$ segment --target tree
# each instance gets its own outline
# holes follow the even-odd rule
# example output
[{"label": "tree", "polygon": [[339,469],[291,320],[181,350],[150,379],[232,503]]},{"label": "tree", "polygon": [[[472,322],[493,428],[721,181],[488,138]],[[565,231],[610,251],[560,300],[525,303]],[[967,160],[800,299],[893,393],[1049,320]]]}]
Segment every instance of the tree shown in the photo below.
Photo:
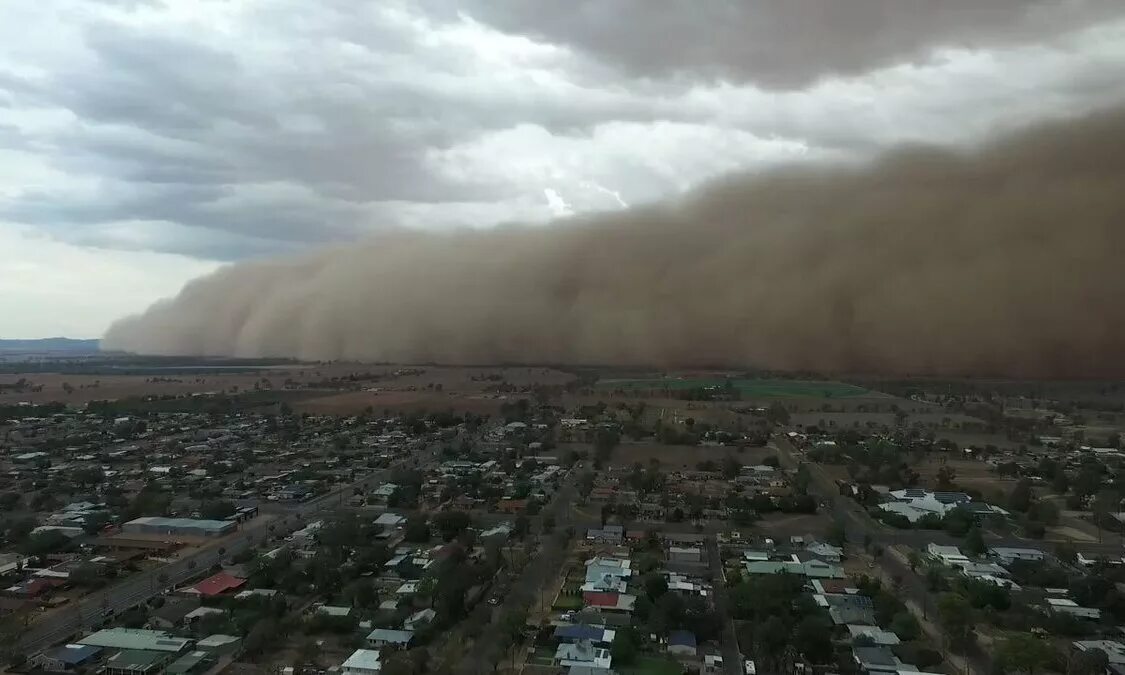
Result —
[{"label": "tree", "polygon": [[102,578],[101,570],[97,565],[89,563],[82,563],[73,568],[68,575],[68,582],[75,586],[88,588],[98,585]]},{"label": "tree", "polygon": [[542,529],[544,534],[549,534],[553,532],[556,525],[556,518],[551,512],[544,515],[542,522]]},{"label": "tree", "polygon": [[19,493],[11,492],[0,494],[0,510],[7,511],[11,511],[19,504],[21,497]]},{"label": "tree", "polygon": [[1045,670],[1050,669],[1057,658],[1057,654],[1047,641],[1038,638],[1028,633],[1016,633],[1001,641],[996,651],[997,661],[1008,671],[1022,672],[1032,675],[1038,667]]},{"label": "tree", "polygon": [[530,527],[529,519],[526,515],[521,513],[515,519],[513,529],[513,536],[521,540],[525,538],[529,531]]},{"label": "tree", "polygon": [[1116,493],[1111,490],[1102,490],[1096,495],[1091,506],[1093,513],[1095,524],[1098,530],[1099,538],[1099,542],[1101,540],[1103,524],[1109,519],[1111,514],[1115,513],[1120,509],[1119,505],[1120,499]]},{"label": "tree", "polygon": [[662,574],[656,573],[652,573],[645,576],[643,583],[646,595],[652,600],[656,601],[667,592],[668,588],[667,580]]},{"label": "tree", "polygon": [[228,501],[221,500],[211,501],[210,500],[203,503],[200,509],[200,514],[203,519],[214,520],[223,520],[233,515],[236,510],[234,505]]},{"label": "tree", "polygon": [[470,518],[467,513],[460,511],[445,511],[437,514],[433,519],[433,523],[444,541],[448,542],[454,539],[470,526]]},{"label": "tree", "polygon": [[768,408],[766,412],[766,418],[771,424],[780,425],[788,425],[790,422],[790,415],[788,410],[780,402],[774,401]]},{"label": "tree", "polygon": [[793,639],[793,646],[811,662],[815,664],[828,663],[832,657],[833,651],[831,639],[832,627],[828,621],[819,615],[811,615],[803,618],[797,626]]},{"label": "tree", "polygon": [[625,627],[617,630],[611,648],[611,654],[613,663],[621,666],[627,666],[634,663],[639,652],[639,640],[633,628],[629,627]]},{"label": "tree", "polygon": [[1103,650],[1095,648],[1084,651],[1078,651],[1071,656],[1067,675],[1104,675],[1108,666],[1108,656]]},{"label": "tree", "polygon": [[947,491],[953,488],[956,476],[956,472],[951,466],[943,464],[936,473],[937,485],[938,490],[943,490]]},{"label": "tree", "polygon": [[972,556],[982,556],[989,550],[984,540],[982,532],[979,526],[974,523],[969,529],[966,535],[964,543],[965,549],[968,554]]},{"label": "tree", "polygon": [[1031,506],[1033,497],[1032,492],[1032,486],[1030,481],[1026,479],[1021,479],[1013,489],[1008,498],[1008,504],[1012,509],[1021,513],[1026,513]]},{"label": "tree", "polygon": [[83,530],[90,535],[94,535],[101,531],[110,521],[110,517],[108,513],[99,511],[90,513],[85,516],[83,526]]},{"label": "tree", "polygon": [[834,546],[842,547],[846,544],[847,538],[846,526],[840,521],[835,519],[829,526],[827,534],[827,541]]},{"label": "tree", "polygon": [[917,639],[921,632],[920,626],[913,614],[908,611],[902,611],[895,614],[890,625],[890,629],[902,640],[909,641]]},{"label": "tree", "polygon": [[414,543],[423,543],[428,542],[430,535],[430,529],[425,515],[413,515],[408,518],[406,526],[404,530],[404,539],[409,542]]},{"label": "tree", "polygon": [[940,621],[955,646],[962,646],[967,643],[972,631],[974,622],[973,617],[973,611],[967,599],[962,595],[947,592],[940,595],[937,602]]},{"label": "tree", "polygon": [[732,480],[740,474],[742,466],[739,461],[732,456],[728,455],[723,459],[721,469],[723,477],[728,480]]}]

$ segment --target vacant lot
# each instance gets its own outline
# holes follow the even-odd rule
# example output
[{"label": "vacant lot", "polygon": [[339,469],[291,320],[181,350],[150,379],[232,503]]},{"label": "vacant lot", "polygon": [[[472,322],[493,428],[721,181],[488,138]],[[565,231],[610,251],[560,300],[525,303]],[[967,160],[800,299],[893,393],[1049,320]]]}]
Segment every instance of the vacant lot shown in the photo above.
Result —
[{"label": "vacant lot", "polygon": [[665,377],[645,379],[611,379],[601,380],[596,384],[600,389],[630,391],[679,391],[704,388],[730,386],[737,390],[742,398],[843,398],[872,395],[869,390],[845,383],[829,381],[761,379],[728,379],[720,377]]},{"label": "vacant lot", "polygon": [[776,456],[776,452],[764,447],[739,449],[726,446],[699,446],[667,445],[655,443],[622,443],[613,452],[610,462],[612,466],[629,467],[638,462],[647,466],[651,460],[658,460],[664,469],[695,469],[697,463],[708,460],[720,463],[727,456],[733,457],[743,465],[758,465],[766,456]]}]

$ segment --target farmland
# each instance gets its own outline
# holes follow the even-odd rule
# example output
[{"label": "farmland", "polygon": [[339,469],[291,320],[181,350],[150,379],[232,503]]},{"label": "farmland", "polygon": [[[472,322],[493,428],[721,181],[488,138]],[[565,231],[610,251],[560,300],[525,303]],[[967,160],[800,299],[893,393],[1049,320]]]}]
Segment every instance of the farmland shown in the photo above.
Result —
[{"label": "farmland", "polygon": [[730,387],[737,391],[742,398],[844,398],[869,396],[874,393],[864,388],[841,382],[827,381],[771,379],[728,379],[720,377],[662,377],[643,379],[606,379],[598,382],[598,389],[613,391],[683,391],[687,390]]}]

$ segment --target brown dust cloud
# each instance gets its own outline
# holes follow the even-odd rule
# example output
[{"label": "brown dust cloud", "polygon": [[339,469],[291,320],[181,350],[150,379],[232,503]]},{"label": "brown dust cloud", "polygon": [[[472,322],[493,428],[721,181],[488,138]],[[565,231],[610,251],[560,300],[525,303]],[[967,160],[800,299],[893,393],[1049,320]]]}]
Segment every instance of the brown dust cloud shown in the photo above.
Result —
[{"label": "brown dust cloud", "polygon": [[290,257],[234,264],[190,283],[175,297],[111,325],[102,347],[147,354],[257,356],[461,364],[525,363],[634,365],[670,368],[720,366],[895,374],[967,374],[1050,377],[1125,376],[1125,108],[1037,127],[968,151],[902,147],[867,164],[785,168],[761,174],[726,177],[673,202],[565,220],[545,226],[510,226],[443,233],[398,231],[364,243]]}]

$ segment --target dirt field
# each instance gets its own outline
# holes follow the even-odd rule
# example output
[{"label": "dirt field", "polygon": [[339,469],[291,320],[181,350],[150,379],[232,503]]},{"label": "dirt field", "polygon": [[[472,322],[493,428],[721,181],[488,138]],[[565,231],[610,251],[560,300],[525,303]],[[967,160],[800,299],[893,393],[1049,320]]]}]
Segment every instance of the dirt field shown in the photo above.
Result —
[{"label": "dirt field", "polygon": [[[536,385],[562,385],[574,378],[570,374],[547,368],[468,368],[335,363],[330,364],[290,365],[227,373],[202,372],[197,374],[169,367],[167,375],[101,375],[46,373],[8,374],[0,375],[0,384],[13,384],[22,378],[30,383],[23,391],[0,389],[0,404],[61,402],[78,405],[94,400],[111,400],[140,396],[176,396],[200,393],[231,393],[251,391],[257,386],[268,389],[298,388],[322,388],[326,391],[358,388],[417,393],[419,402],[408,396],[398,403],[390,398],[384,408],[397,409],[430,403],[427,397],[438,384],[444,392],[476,394],[506,386],[523,389]],[[345,414],[364,409],[371,401],[352,408],[364,397],[351,397],[348,390],[349,398],[317,402],[313,409],[340,410]],[[338,381],[353,375],[361,377],[376,374],[380,379],[349,381]],[[491,405],[481,405],[470,400],[464,408],[491,410]]]},{"label": "dirt field", "polygon": [[346,415],[361,414],[369,408],[376,414],[385,412],[439,411],[470,412],[476,414],[496,414],[507,398],[493,395],[467,395],[453,392],[447,393],[428,391],[390,391],[374,392],[362,391],[340,393],[306,399],[293,404],[293,409],[300,413],[335,415]]},{"label": "dirt field", "polygon": [[719,462],[729,455],[744,465],[752,465],[760,463],[766,456],[776,456],[776,452],[764,447],[760,448],[745,448],[741,452],[732,447],[666,445],[654,443],[622,443],[613,452],[610,462],[611,467],[629,467],[638,462],[647,466],[651,459],[660,461],[662,469],[695,469],[697,463],[707,460]]}]

